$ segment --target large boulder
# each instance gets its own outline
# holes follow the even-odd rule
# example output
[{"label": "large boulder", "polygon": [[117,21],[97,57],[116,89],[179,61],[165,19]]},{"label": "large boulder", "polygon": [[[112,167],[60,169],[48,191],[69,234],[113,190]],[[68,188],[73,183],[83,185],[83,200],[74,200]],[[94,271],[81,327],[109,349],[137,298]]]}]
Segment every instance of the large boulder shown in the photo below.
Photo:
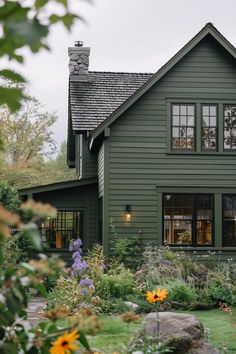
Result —
[{"label": "large boulder", "polygon": [[171,347],[173,351],[171,352],[174,354],[220,354],[220,352],[209,344],[204,337],[204,330],[203,326],[200,321],[191,315],[169,312],[163,312],[158,314],[156,313],[151,313],[146,316],[140,331],[139,336],[145,338],[157,338],[158,326],[158,322],[157,320],[159,316],[160,340]]}]

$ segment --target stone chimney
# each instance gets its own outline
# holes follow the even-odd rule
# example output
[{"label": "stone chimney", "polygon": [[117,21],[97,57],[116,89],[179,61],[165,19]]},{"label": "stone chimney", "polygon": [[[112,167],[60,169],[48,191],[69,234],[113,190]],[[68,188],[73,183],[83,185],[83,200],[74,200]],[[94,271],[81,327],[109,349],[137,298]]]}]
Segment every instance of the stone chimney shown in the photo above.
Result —
[{"label": "stone chimney", "polygon": [[79,81],[84,82],[88,81],[89,58],[90,52],[90,48],[86,47],[83,47],[83,42],[79,41],[76,41],[74,47],[70,47],[68,48],[69,60],[69,66],[70,80],[75,81]]}]

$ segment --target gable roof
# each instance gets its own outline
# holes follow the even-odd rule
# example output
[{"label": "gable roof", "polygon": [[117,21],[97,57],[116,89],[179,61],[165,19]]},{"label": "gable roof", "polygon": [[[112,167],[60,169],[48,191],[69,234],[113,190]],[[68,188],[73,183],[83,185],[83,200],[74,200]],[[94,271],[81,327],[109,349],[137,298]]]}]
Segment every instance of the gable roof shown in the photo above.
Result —
[{"label": "gable roof", "polygon": [[103,72],[89,72],[87,82],[70,81],[69,86],[69,102],[71,122],[73,131],[91,131],[101,124],[106,119],[143,85],[154,74],[142,73]]},{"label": "gable roof", "polygon": [[207,36],[210,35],[236,60],[236,50],[234,46],[216,29],[212,23],[207,23],[197,35],[196,35],[179,51],[163,66],[157,72],[132,95],[117,109],[106,119],[91,132],[90,137],[90,144],[89,146],[91,150],[93,145],[96,138],[103,133],[106,128],[108,127],[117,119],[148,90],[156,83],[175,65],[187,54],[201,41]]}]

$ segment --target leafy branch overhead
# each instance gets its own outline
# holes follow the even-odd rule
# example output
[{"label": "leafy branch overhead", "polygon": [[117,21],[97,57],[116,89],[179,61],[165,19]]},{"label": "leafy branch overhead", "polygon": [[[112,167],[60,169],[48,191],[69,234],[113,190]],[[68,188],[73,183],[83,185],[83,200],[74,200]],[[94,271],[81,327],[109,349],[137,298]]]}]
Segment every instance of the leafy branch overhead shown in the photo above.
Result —
[{"label": "leafy branch overhead", "polygon": [[[77,14],[69,10],[69,0],[34,0],[30,5],[26,6],[24,1],[5,1],[0,7],[0,23],[2,34],[0,41],[0,57],[6,57],[10,61],[14,60],[20,63],[24,63],[24,55],[21,49],[28,48],[31,52],[36,53],[43,49],[49,50],[46,40],[52,25],[60,23],[69,31],[76,19],[83,19]],[[27,98],[20,87],[15,88],[15,83],[25,83],[26,79],[19,74],[9,69],[0,70],[0,78],[8,81],[8,85],[0,84],[0,105],[6,104],[12,113],[21,107],[21,102]],[[54,9],[52,14],[51,8]]]}]

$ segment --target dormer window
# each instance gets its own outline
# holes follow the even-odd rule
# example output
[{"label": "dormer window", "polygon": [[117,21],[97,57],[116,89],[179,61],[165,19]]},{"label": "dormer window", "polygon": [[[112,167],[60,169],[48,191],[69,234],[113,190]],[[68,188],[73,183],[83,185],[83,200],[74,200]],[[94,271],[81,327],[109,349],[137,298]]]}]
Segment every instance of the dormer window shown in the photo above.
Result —
[{"label": "dormer window", "polygon": [[195,150],[195,105],[191,104],[173,104],[172,107],[172,150]]}]

